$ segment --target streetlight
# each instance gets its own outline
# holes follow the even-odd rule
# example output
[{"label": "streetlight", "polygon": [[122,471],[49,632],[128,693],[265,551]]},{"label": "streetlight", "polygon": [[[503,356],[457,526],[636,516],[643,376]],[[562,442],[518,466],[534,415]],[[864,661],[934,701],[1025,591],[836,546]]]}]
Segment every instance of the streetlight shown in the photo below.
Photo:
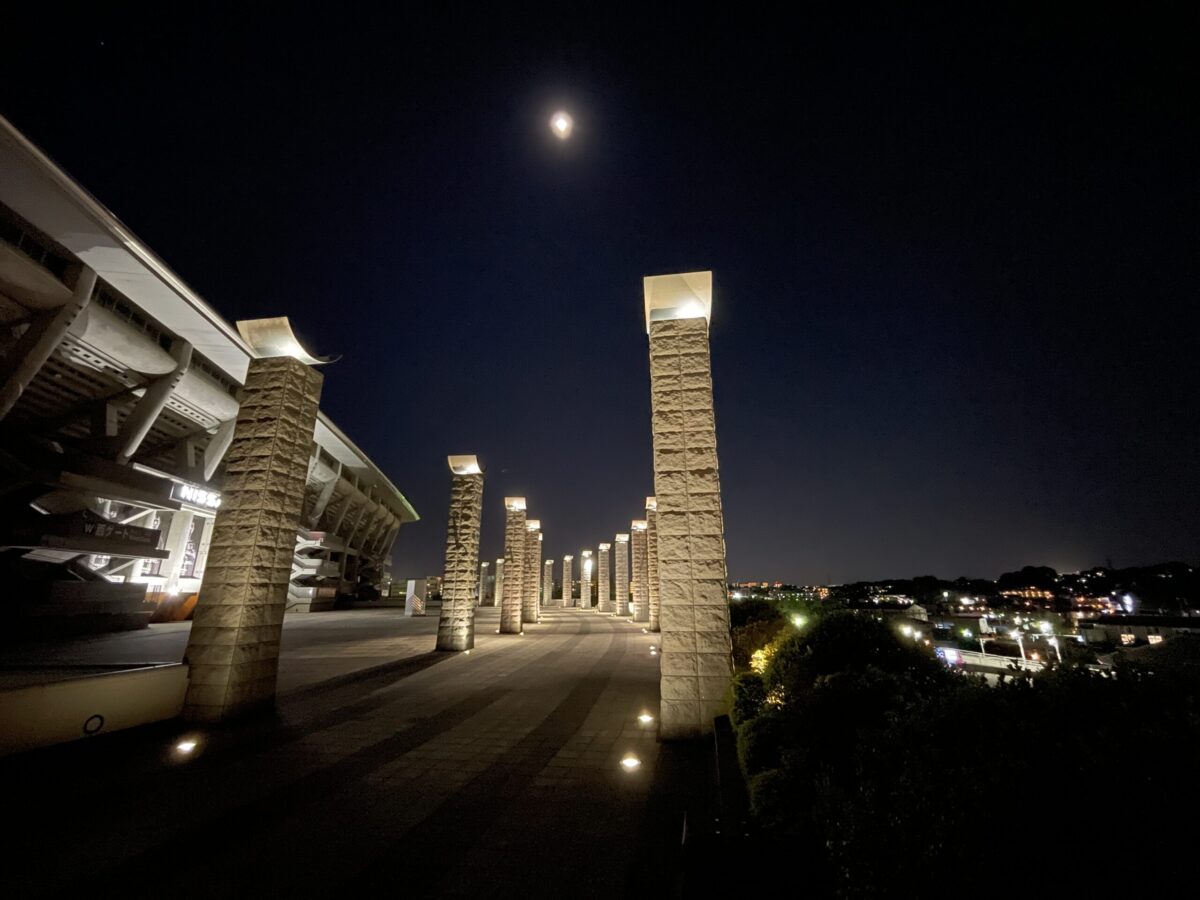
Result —
[{"label": "streetlight", "polygon": [[1023,661],[1027,661],[1027,659],[1023,645],[1022,635],[1019,629],[1010,630],[1010,636],[1014,638],[1018,644],[1019,650]]},{"label": "streetlight", "polygon": [[1048,643],[1055,649],[1059,664],[1063,664],[1063,657],[1057,636],[1052,636],[1048,639]]}]

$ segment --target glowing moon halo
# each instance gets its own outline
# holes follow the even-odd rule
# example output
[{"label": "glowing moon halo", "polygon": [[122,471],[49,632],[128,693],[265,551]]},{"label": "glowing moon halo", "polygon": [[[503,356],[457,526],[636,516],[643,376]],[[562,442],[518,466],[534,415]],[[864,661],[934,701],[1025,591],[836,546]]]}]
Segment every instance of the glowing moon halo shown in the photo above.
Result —
[{"label": "glowing moon halo", "polygon": [[573,129],[574,123],[572,118],[566,111],[558,111],[550,118],[550,126],[555,136],[561,140],[566,140],[570,135]]}]

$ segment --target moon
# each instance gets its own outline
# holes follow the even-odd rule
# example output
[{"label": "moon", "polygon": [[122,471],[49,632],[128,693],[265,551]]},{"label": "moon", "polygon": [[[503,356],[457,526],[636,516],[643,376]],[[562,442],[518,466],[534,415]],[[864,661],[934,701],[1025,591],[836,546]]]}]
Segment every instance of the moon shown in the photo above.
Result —
[{"label": "moon", "polygon": [[573,118],[566,112],[561,110],[554,113],[550,120],[550,127],[555,136],[561,140],[565,140],[570,137],[574,124]]}]

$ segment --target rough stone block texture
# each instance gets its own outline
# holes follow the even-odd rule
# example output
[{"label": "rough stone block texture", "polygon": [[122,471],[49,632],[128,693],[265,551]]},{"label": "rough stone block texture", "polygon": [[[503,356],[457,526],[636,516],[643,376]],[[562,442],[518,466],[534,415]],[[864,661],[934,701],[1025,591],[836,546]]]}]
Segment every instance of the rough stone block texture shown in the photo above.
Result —
[{"label": "rough stone block texture", "polygon": [[280,636],[300,520],[323,377],[313,369],[288,356],[251,360],[232,440],[226,455],[226,474],[221,507],[214,522],[208,560],[184,659],[190,666],[190,682],[183,715],[195,721],[215,721],[274,703]]},{"label": "rough stone block texture", "polygon": [[496,562],[496,569],[494,579],[494,587],[491,606],[501,607],[504,593],[504,579],[505,559],[498,559]]},{"label": "rough stone block texture", "polygon": [[723,711],[732,674],[731,648],[726,591],[726,563],[713,408],[707,320],[700,318],[650,322],[650,361],[654,468],[657,509],[654,519],[657,548],[659,626],[662,633],[660,735],[665,739],[697,738],[711,733],[713,717]]},{"label": "rough stone block texture", "polygon": [[619,537],[613,546],[614,564],[615,614],[619,616],[629,615],[630,578],[629,573],[629,547],[628,540],[621,540]]},{"label": "rough stone block texture", "polygon": [[541,551],[540,531],[526,529],[525,561],[523,580],[522,623],[536,624],[540,619],[539,593],[540,589]]},{"label": "rough stone block texture", "polygon": [[553,560],[546,560],[543,565],[543,571],[541,597],[543,606],[548,606],[552,600],[553,586]]},{"label": "rough stone block texture", "polygon": [[526,530],[526,513],[524,509],[506,509],[504,584],[501,612],[500,629],[501,633],[516,634],[521,632],[522,606],[523,601]]},{"label": "rough stone block texture", "polygon": [[581,558],[581,585],[579,603],[580,608],[588,609],[591,608],[591,595],[592,575],[588,572],[587,563],[592,557]]},{"label": "rough stone block texture", "polygon": [[649,622],[648,588],[647,531],[644,527],[632,529],[631,533],[632,573],[633,619],[636,622]]},{"label": "rough stone block texture", "polygon": [[647,529],[646,533],[647,539],[648,614],[648,628],[651,633],[660,632],[660,581],[657,524],[657,508],[647,508],[646,513]]},{"label": "rough stone block texture", "polygon": [[484,478],[482,473],[452,475],[451,498],[447,531],[444,580],[442,587],[442,604],[436,643],[437,650],[468,650],[473,648],[476,595],[479,585],[479,549]]},{"label": "rough stone block texture", "polygon": [[598,551],[597,561],[598,569],[598,601],[597,608],[600,613],[612,613],[614,605],[612,600],[610,568],[611,549],[602,545]]}]

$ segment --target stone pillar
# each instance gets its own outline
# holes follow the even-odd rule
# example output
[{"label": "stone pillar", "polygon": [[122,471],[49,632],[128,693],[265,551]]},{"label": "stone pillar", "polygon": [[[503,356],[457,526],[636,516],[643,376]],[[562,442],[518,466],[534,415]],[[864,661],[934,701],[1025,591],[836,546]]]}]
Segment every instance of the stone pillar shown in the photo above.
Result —
[{"label": "stone pillar", "polygon": [[648,601],[648,630],[653,633],[660,631],[660,596],[657,531],[657,502],[655,497],[646,497]]},{"label": "stone pillar", "polygon": [[471,650],[474,645],[474,618],[479,575],[479,547],[484,476],[476,456],[448,456],[448,462],[452,475],[450,512],[448,522],[442,600],[436,644],[436,650]]},{"label": "stone pillar", "polygon": [[649,622],[648,602],[647,524],[645,520],[634,520],[631,524],[632,576],[633,622]]},{"label": "stone pillar", "polygon": [[506,497],[505,501],[506,517],[505,540],[505,578],[504,593],[501,604],[500,633],[517,634],[522,632],[521,626],[523,597],[526,524],[526,505],[524,497]]},{"label": "stone pillar", "polygon": [[613,609],[611,590],[610,570],[611,544],[607,543],[600,543],[598,550],[598,597],[597,610],[602,613],[611,613]]},{"label": "stone pillar", "polygon": [[524,583],[522,609],[522,623],[535,624],[540,620],[539,600],[541,559],[541,543],[540,520],[528,520],[526,524],[525,547],[525,562],[523,576]]},{"label": "stone pillar", "polygon": [[629,534],[617,534],[615,538],[614,553],[614,586],[615,598],[614,609],[615,615],[624,616],[629,614],[630,579],[629,574]]},{"label": "stone pillar", "polygon": [[491,605],[499,608],[502,604],[504,588],[504,574],[505,562],[504,558],[498,558],[495,562],[495,572],[493,590],[491,601]]},{"label": "stone pillar", "polygon": [[269,357],[250,360],[233,440],[228,451],[221,506],[215,519],[207,564],[185,655],[190,670],[183,715],[192,720],[213,721],[274,704],[280,638],[323,378],[317,371],[291,357]]},{"label": "stone pillar", "polygon": [[663,739],[696,738],[711,734],[714,717],[724,711],[732,674],[732,665],[723,520],[717,459],[708,332],[712,295],[712,272],[646,277],[644,287],[650,363],[654,472],[656,497],[661,630],[660,735]]},{"label": "stone pillar", "polygon": [[581,554],[581,585],[579,606],[584,609],[591,609],[591,589],[594,566],[592,550],[583,550]]},{"label": "stone pillar", "polygon": [[567,555],[563,557],[563,575],[562,596],[564,609],[572,607],[573,579],[572,566],[573,556]]},{"label": "stone pillar", "polygon": [[405,605],[405,617],[422,616],[426,615],[426,604],[428,583],[427,579],[409,579],[406,584]]},{"label": "stone pillar", "polygon": [[478,590],[476,596],[476,606],[484,605],[487,598],[489,562],[483,560],[480,565]]},{"label": "stone pillar", "polygon": [[549,606],[552,600],[553,588],[553,559],[548,559],[544,561],[542,584],[542,606]]}]

